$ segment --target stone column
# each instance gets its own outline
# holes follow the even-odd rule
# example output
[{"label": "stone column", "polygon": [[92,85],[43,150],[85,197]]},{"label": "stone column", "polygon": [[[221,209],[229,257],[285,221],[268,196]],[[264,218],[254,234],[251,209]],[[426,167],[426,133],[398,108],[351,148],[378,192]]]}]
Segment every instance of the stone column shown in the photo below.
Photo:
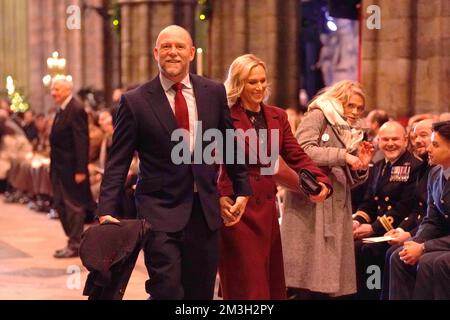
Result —
[{"label": "stone column", "polygon": [[195,1],[191,0],[119,0],[121,11],[121,46],[122,66],[121,81],[124,86],[132,85],[142,83],[152,78],[158,73],[158,69],[153,57],[153,49],[159,32],[165,27],[172,24],[178,24],[190,31],[193,35],[193,17]]},{"label": "stone column", "polygon": [[413,112],[417,113],[426,112],[442,112],[450,110],[450,92],[449,88],[450,72],[450,1],[442,0],[439,1],[435,0],[430,1],[420,0],[417,4],[417,27],[416,32],[417,36],[415,70],[416,70]]},{"label": "stone column", "polygon": [[[82,85],[85,87],[90,87],[96,89],[103,89],[103,74],[104,70],[103,65],[103,19],[92,7],[96,7],[98,8],[102,7],[102,0],[85,0],[91,7],[84,10],[82,29],[82,55],[81,66],[83,71],[82,78]],[[74,46],[79,46],[79,43],[68,44],[72,50]]]},{"label": "stone column", "polygon": [[[97,90],[103,90],[103,42],[102,19],[91,7],[83,9],[81,0],[29,0],[28,5],[28,18],[30,22],[28,26],[29,38],[28,36],[29,52],[28,59],[30,66],[29,78],[30,82],[30,100],[35,110],[39,112],[46,111],[54,104],[48,91],[42,84],[42,78],[47,72],[46,59],[50,57],[53,51],[58,51],[61,57],[67,59],[67,73],[73,76],[75,92],[84,87],[90,87]],[[66,24],[68,16],[67,9],[71,5],[79,6],[81,13],[81,29],[68,29]],[[101,0],[85,0],[86,4],[93,7],[101,7]]]},{"label": "stone column", "polygon": [[13,77],[15,83],[16,89],[27,95],[29,92],[29,83],[28,75],[29,65],[27,60],[28,50],[28,44],[27,40],[28,34],[27,26],[29,25],[27,13],[27,0],[4,0],[0,2],[0,91],[6,93],[6,77],[9,75]]},{"label": "stone column", "polygon": [[[399,0],[395,1],[383,0],[363,0],[363,10],[364,16],[362,31],[362,81],[368,93],[368,105],[369,109],[378,108],[388,110],[392,117],[409,116],[414,114],[426,112],[440,112],[447,111],[449,107],[450,92],[447,88],[450,69],[450,2],[445,0]],[[381,10],[381,30],[369,30],[366,26],[367,13],[366,9],[371,3],[379,6]]]},{"label": "stone column", "polygon": [[272,90],[272,95],[269,102],[282,107],[297,104],[299,55],[298,48],[298,1],[292,0],[279,1],[273,0],[262,1],[256,0],[232,0],[228,1],[212,0],[211,36],[209,64],[211,72],[210,76],[220,81],[224,81],[228,67],[237,56],[247,53],[252,53],[260,57],[266,62],[268,69],[268,77]]}]

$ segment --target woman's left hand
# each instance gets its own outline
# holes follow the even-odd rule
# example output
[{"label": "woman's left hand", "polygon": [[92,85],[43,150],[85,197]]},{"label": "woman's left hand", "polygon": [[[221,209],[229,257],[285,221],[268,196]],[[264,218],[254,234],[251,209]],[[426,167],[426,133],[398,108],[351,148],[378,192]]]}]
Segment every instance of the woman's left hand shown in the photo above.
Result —
[{"label": "woman's left hand", "polygon": [[235,202],[229,197],[224,196],[219,198],[221,209],[221,215],[223,220],[226,227],[230,227],[238,223],[245,211],[246,206],[249,199],[249,196],[238,196]]},{"label": "woman's left hand", "polygon": [[312,202],[317,203],[325,201],[329,193],[329,189],[324,183],[320,182],[319,183],[322,187],[321,192],[317,195],[316,196],[310,195],[309,197]]},{"label": "woman's left hand", "polygon": [[369,142],[365,141],[362,141],[359,146],[358,149],[357,155],[360,160],[362,164],[361,170],[362,169],[367,169],[369,164],[373,157],[375,150],[374,146]]}]

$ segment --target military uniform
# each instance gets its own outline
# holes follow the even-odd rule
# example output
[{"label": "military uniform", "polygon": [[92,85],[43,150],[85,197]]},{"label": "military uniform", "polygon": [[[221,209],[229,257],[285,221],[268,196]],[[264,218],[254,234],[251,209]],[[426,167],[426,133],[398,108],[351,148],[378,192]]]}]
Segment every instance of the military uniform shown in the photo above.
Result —
[{"label": "military uniform", "polygon": [[444,172],[440,166],[436,166],[431,169],[429,173],[428,196],[428,211],[413,240],[424,245],[423,252],[417,264],[413,266],[405,264],[399,257],[398,254],[403,248],[399,248],[392,254],[390,274],[391,274],[390,299],[419,299],[423,300],[436,299],[450,299],[450,187],[448,170],[444,178]]},{"label": "military uniform", "polygon": [[[428,164],[428,157],[421,160],[423,160],[418,176],[414,192],[415,192],[416,200],[411,214],[407,217],[399,224],[398,228],[402,228],[404,231],[408,232],[413,236],[416,234],[420,224],[427,213],[427,198],[428,192],[427,190],[428,178],[430,171],[433,167]],[[382,300],[389,300],[389,272],[385,271],[383,276],[382,293]],[[389,270],[391,256],[401,245],[393,245],[387,251],[385,257],[384,270]]]},{"label": "military uniform", "polygon": [[414,202],[414,206],[411,214],[407,217],[397,226],[405,231],[410,232],[413,237],[417,233],[418,227],[427,213],[427,189],[428,177],[430,170],[434,167],[429,165],[427,158],[423,160],[421,167],[419,171],[418,179],[416,183],[415,192],[416,201]]},{"label": "military uniform", "polygon": [[[413,213],[413,209],[416,207],[417,199],[414,191],[421,172],[422,164],[421,160],[408,151],[406,151],[392,164],[383,159],[374,164],[373,173],[369,182],[369,186],[363,201],[353,219],[363,224],[371,224],[374,232],[373,236],[381,236],[387,232],[398,227],[403,222],[409,220],[409,215]],[[383,271],[385,253],[389,246],[386,242],[371,244],[365,244],[360,240],[355,240],[355,254],[357,271],[358,287],[358,297],[364,299],[378,299],[380,290],[371,290],[367,288],[366,282],[367,278],[371,274],[367,274],[367,268],[372,265],[379,266]]]},{"label": "military uniform", "polygon": [[[405,153],[392,165],[383,159],[375,163],[368,189],[361,205],[359,206],[358,211],[362,211],[354,215],[353,219],[363,224],[371,223],[374,231],[374,236],[381,235],[395,228],[409,216],[413,209],[417,200],[414,192],[422,167],[422,161],[407,150]],[[426,203],[425,199],[422,203]]]}]

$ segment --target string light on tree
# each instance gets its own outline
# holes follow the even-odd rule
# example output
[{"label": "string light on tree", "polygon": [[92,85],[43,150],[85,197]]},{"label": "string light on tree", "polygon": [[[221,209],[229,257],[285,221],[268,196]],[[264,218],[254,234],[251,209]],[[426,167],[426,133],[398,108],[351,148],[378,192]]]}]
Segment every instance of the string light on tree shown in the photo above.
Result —
[{"label": "string light on tree", "polygon": [[211,15],[211,8],[212,10],[211,4],[209,0],[198,0],[198,13],[199,13],[198,17],[200,21],[206,21]]},{"label": "string light on tree", "polygon": [[15,90],[14,82],[12,77],[11,76],[7,76],[6,81],[6,86],[7,92],[9,96],[13,94]]},{"label": "string light on tree", "polygon": [[6,87],[8,95],[8,96],[11,101],[10,109],[14,112],[24,112],[28,110],[29,109],[29,105],[25,100],[23,96],[18,92],[16,90],[12,76],[7,76],[6,81]]}]

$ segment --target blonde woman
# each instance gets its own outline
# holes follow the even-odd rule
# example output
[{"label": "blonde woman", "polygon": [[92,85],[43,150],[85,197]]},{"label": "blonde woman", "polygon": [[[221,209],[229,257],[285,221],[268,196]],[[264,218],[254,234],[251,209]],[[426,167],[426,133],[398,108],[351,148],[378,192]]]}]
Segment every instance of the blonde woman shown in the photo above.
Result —
[{"label": "blonde woman", "polygon": [[364,110],[365,96],[360,84],[353,81],[341,81],[321,92],[310,104],[307,112],[296,132],[296,138],[303,149],[317,165],[326,171],[334,190],[333,195],[322,203],[312,203],[299,194],[286,191],[284,214],[281,229],[285,267],[286,283],[293,294],[300,298],[308,298],[349,295],[356,292],[355,262],[353,244],[352,226],[351,187],[363,182],[367,177],[367,168],[373,153],[373,148],[368,142],[363,142],[363,133],[359,123]]},{"label": "blonde woman", "polygon": [[[245,143],[245,152],[249,178],[253,193],[248,202],[245,213],[234,218],[229,212],[233,204],[233,185],[222,169],[219,181],[221,212],[225,225],[220,232],[219,270],[222,295],[224,299],[286,299],[286,294],[280,233],[276,205],[276,185],[273,175],[262,175],[261,170],[264,165],[260,158],[262,154],[256,151],[256,163],[252,164],[249,160],[255,150],[250,143]],[[268,97],[267,70],[265,63],[254,55],[248,54],[239,57],[231,64],[225,85],[234,126],[248,134],[255,133],[260,141],[265,139],[263,130],[267,130],[266,137],[270,137],[273,129],[279,132],[278,139],[268,139],[262,143],[267,143],[267,150],[272,150],[271,146],[278,143],[280,155],[290,167],[297,171],[304,167],[315,174],[323,187],[319,196],[311,197],[311,201],[324,201],[330,192],[328,179],[303,151],[293,136],[285,111],[279,108],[266,105],[263,101]]]}]

